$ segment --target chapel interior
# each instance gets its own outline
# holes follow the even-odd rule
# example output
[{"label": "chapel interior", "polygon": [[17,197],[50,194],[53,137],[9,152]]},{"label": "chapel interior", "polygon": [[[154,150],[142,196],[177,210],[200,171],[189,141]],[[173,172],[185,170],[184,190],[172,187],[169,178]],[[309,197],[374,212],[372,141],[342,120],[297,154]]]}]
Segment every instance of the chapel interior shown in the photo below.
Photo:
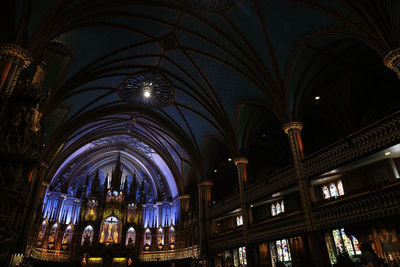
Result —
[{"label": "chapel interior", "polygon": [[382,266],[400,267],[400,2],[395,0],[52,0],[2,0],[0,7],[0,266],[110,266],[299,267],[364,266],[363,248],[369,246]]}]

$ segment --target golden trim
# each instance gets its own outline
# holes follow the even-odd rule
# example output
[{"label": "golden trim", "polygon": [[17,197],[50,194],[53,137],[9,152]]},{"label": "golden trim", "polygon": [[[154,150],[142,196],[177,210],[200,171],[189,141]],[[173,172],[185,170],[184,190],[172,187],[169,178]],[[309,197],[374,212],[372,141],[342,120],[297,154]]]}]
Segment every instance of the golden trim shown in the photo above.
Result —
[{"label": "golden trim", "polygon": [[283,125],[283,130],[287,135],[289,132],[289,130],[293,130],[295,129],[301,131],[303,128],[303,124],[300,122],[295,121],[293,122],[289,122]]},{"label": "golden trim", "polygon": [[213,185],[213,182],[209,180],[204,180],[206,181],[201,181],[198,185],[198,187],[202,187],[211,186]]},{"label": "golden trim", "polygon": [[233,160],[236,167],[238,164],[248,164],[248,159],[244,157],[239,157],[237,158],[236,158]]},{"label": "golden trim", "polygon": [[28,51],[17,45],[13,44],[6,44],[0,46],[0,58],[2,58],[16,62],[22,66],[22,68],[26,68],[31,64],[33,60]]},{"label": "golden trim", "polygon": [[190,195],[186,194],[182,195],[181,196],[180,194],[179,199],[190,199]]},{"label": "golden trim", "polygon": [[400,62],[400,48],[398,48],[393,50],[392,50],[387,54],[383,60],[385,66],[386,66],[389,68],[394,70],[396,67]]}]

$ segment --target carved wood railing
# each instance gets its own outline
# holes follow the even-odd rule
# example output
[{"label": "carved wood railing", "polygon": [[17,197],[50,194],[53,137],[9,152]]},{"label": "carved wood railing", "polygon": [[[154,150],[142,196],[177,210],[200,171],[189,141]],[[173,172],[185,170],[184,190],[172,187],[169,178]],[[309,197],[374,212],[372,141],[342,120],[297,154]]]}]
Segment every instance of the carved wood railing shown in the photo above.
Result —
[{"label": "carved wood railing", "polygon": [[346,197],[338,200],[327,203],[315,208],[313,212],[317,228],[324,229],[357,222],[376,219],[388,216],[400,214],[400,183],[392,184],[380,189]]},{"label": "carved wood railing", "polygon": [[200,254],[199,253],[199,248],[198,246],[195,246],[191,247],[173,250],[160,251],[142,252],[139,256],[139,260],[143,262],[150,262],[174,260],[183,259],[198,259]]},{"label": "carved wood railing", "polygon": [[70,252],[65,252],[58,250],[50,250],[39,248],[33,248],[30,252],[30,257],[35,258],[33,259],[39,260],[53,262],[69,262],[71,257],[71,256]]},{"label": "carved wood railing", "polygon": [[[318,175],[379,151],[396,144],[400,143],[400,111],[392,114],[371,125],[352,134],[310,155],[303,161],[305,172],[307,177]],[[263,179],[257,181],[247,186],[245,190],[246,200],[248,203],[272,194],[297,183],[297,179],[293,165],[291,165]],[[210,216],[215,218],[240,206],[239,199],[237,196],[231,196],[223,201],[212,206],[210,210]]]}]

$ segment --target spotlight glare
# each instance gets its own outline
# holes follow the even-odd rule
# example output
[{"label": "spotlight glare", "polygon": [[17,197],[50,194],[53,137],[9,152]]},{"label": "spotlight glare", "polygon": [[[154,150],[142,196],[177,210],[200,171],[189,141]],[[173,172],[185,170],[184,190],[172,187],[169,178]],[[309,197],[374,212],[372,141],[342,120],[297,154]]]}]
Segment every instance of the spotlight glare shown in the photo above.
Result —
[{"label": "spotlight glare", "polygon": [[320,98],[320,96],[316,96],[315,99],[315,100],[319,100]]},{"label": "spotlight glare", "polygon": [[144,90],[144,97],[149,98],[151,95],[150,91],[146,90],[145,92]]}]

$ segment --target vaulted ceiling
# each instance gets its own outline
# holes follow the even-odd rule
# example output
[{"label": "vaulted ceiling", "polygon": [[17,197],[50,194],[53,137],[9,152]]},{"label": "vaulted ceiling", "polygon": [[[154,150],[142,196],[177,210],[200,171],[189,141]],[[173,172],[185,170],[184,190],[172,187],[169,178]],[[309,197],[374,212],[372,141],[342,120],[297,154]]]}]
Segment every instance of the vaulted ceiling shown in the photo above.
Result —
[{"label": "vaulted ceiling", "polygon": [[[382,59],[389,51],[400,46],[398,5],[395,1],[327,0],[320,1],[302,0],[86,0],[77,1],[61,0],[11,1],[3,3],[1,18],[1,42],[17,44],[29,50],[35,60],[27,73],[32,73],[36,65],[45,62],[47,74],[42,93],[50,96],[45,112],[45,155],[50,162],[57,162],[57,158],[65,158],[81,146],[102,137],[128,134],[154,148],[173,169],[179,169],[180,188],[187,188],[198,179],[211,177],[219,181],[231,180],[233,163],[227,159],[242,155],[249,158],[249,170],[253,178],[262,177],[290,163],[290,153],[285,135],[281,129],[282,124],[294,120],[303,121],[305,150],[309,154],[379,119],[397,109],[399,93],[397,76],[383,65]],[[152,95],[147,101],[142,94],[144,83],[152,82]]]}]

